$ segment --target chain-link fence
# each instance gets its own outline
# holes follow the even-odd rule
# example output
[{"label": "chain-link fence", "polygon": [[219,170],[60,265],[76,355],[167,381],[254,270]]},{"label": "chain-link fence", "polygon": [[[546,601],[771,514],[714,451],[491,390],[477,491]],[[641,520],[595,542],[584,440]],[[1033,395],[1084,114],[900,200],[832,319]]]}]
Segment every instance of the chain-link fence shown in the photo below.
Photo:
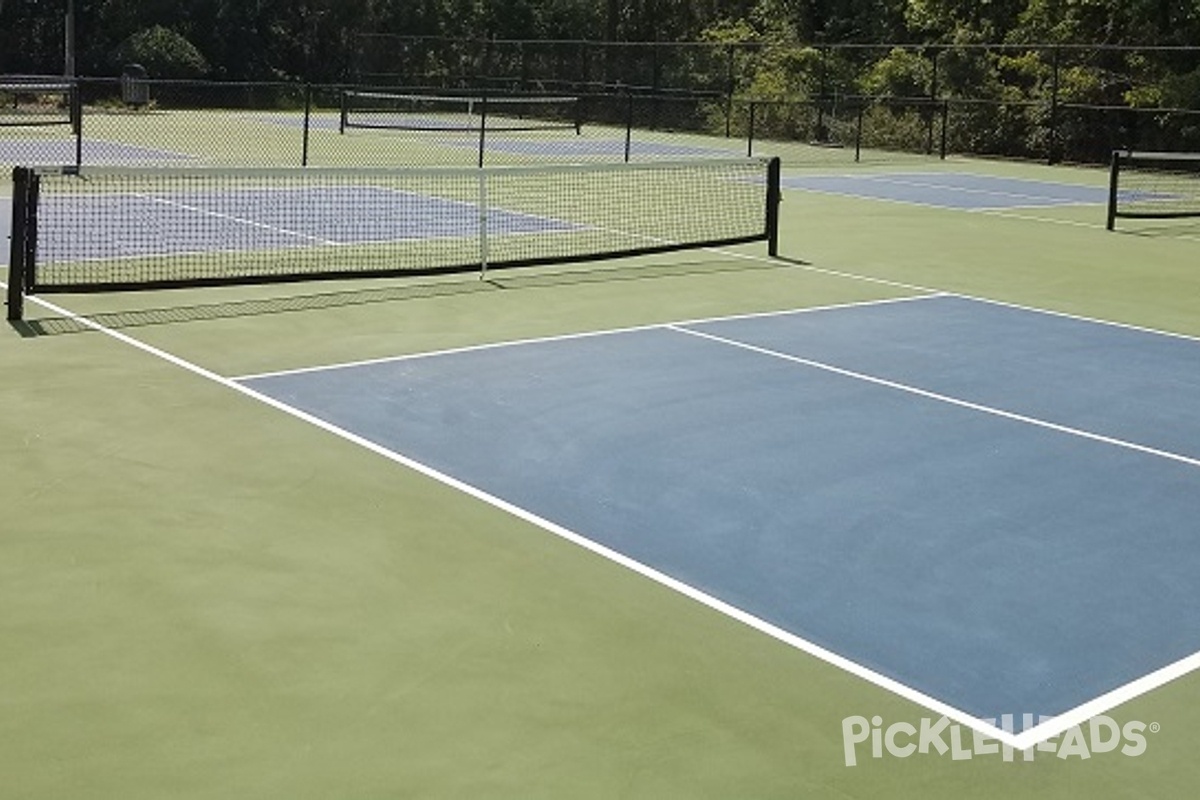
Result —
[{"label": "chain-link fence", "polygon": [[461,40],[373,35],[360,37],[355,59],[358,81],[427,82],[437,86],[490,87],[498,91],[607,91],[617,87],[645,93],[675,92],[712,93],[745,100],[844,105],[852,98],[871,97],[879,107],[897,106],[897,98],[922,98],[933,105],[945,103],[947,148],[950,152],[1103,163],[1116,148],[1195,150],[1200,122],[1200,47],[957,43],[921,45],[870,44],[784,45],[757,43],[612,43],[584,41]]},{"label": "chain-link fence", "polygon": [[[972,154],[1104,163],[1113,149],[1198,151],[1200,143],[1200,48],[1130,48],[1066,46],[964,45],[929,47],[877,45],[790,47],[738,44],[622,44],[587,42],[481,41],[370,36],[359,39],[358,75],[343,84],[255,83],[156,80],[137,77],[76,79],[70,91],[18,92],[0,87],[0,106],[8,110],[0,130],[0,165],[21,163],[429,166],[719,156],[738,154],[781,155],[788,166]],[[363,110],[346,100],[373,95],[380,106],[364,125]]]},{"label": "chain-link fence", "polygon": [[497,93],[489,88],[473,92],[428,86],[369,86],[100,79],[83,78],[64,97],[76,98],[78,112],[61,111],[49,118],[76,121],[77,125],[0,127],[0,164],[112,165],[347,166],[378,167],[458,166],[780,155],[789,166],[945,155],[948,105],[925,98],[876,98],[861,96],[784,101],[755,99],[714,92],[647,92],[626,87],[572,94]]}]

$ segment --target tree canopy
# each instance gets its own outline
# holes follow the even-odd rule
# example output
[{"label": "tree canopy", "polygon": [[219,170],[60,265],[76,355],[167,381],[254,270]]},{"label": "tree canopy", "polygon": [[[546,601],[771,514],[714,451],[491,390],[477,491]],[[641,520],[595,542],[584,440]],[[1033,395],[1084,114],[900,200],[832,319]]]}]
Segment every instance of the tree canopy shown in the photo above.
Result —
[{"label": "tree canopy", "polygon": [[[698,41],[737,35],[743,40],[812,44],[861,43],[951,44],[969,42],[1036,43],[1100,43],[1114,45],[1184,45],[1200,42],[1200,0],[209,0],[75,0],[77,19],[77,70],[82,74],[113,74],[139,41],[170,71],[215,78],[338,80],[351,74],[359,33],[470,39],[562,39],[656,42]],[[55,72],[62,69],[64,0],[0,0],[0,72]]]}]

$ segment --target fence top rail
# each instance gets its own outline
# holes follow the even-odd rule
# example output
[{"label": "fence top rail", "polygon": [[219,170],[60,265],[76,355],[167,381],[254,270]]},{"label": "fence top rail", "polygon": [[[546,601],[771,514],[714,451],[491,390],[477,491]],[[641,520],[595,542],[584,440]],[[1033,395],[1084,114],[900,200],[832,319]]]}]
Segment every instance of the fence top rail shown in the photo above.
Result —
[{"label": "fence top rail", "polygon": [[[889,49],[1015,51],[1043,50],[1117,52],[1200,52],[1200,45],[1123,44],[1076,42],[1057,43],[1053,42],[979,42],[893,41],[889,42],[817,42],[799,43],[791,47],[800,49],[839,50]],[[452,43],[477,46],[580,46],[610,48],[650,49],[661,48],[709,48],[718,50],[728,48],[763,49],[779,46],[770,42],[749,40],[735,42],[693,41],[616,41],[593,39],[536,39],[462,38],[364,32],[357,35],[363,39],[383,39],[390,41]]]},{"label": "fence top rail", "polygon": [[41,91],[45,92],[70,90],[75,84],[73,79],[61,76],[10,74],[0,74],[0,91],[19,91],[32,92]]}]

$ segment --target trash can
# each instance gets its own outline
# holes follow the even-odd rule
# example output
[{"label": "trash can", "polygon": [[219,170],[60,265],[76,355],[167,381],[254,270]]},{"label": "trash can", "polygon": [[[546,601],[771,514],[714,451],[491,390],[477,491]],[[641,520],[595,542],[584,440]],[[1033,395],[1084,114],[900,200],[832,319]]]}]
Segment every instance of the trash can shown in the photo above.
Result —
[{"label": "trash can", "polygon": [[121,77],[121,90],[123,102],[136,108],[149,104],[149,87],[147,70],[141,64],[130,64],[124,67]]}]

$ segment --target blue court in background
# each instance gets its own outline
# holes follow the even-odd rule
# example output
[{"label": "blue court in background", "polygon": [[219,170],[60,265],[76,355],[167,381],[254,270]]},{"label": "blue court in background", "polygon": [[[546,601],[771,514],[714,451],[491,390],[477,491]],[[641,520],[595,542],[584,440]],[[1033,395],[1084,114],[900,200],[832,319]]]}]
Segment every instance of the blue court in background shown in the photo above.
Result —
[{"label": "blue court in background", "polygon": [[[610,157],[618,161],[624,158],[626,143],[623,138],[601,139],[576,137],[572,131],[562,130],[549,134],[543,133],[535,138],[505,138],[501,135],[493,134],[486,136],[486,147],[487,151],[519,155],[593,157]],[[629,155],[631,159],[658,157],[663,158],[712,157],[731,158],[742,156],[741,149],[733,147],[725,149],[692,145],[633,139],[629,142]],[[441,143],[459,147],[478,147],[478,135],[472,139],[445,140]]]},{"label": "blue court in background", "polygon": [[[105,194],[92,196],[63,194],[42,200],[38,211],[44,232],[39,245],[39,262],[58,263],[89,260],[100,254],[125,257],[200,252],[230,252],[319,245],[337,246],[428,239],[453,239],[479,236],[479,212],[474,204],[429,195],[365,186],[307,187],[292,189],[233,189],[214,191]],[[486,229],[493,235],[516,235],[577,230],[581,227],[562,220],[494,208],[489,210]],[[104,218],[104,226],[79,225],[78,221],[93,217]],[[169,235],[155,235],[155,231],[169,231]]]},{"label": "blue court in background", "polygon": [[1057,715],[1200,650],[1200,537],[1200,342],[950,296],[935,296],[857,306],[683,324],[492,347],[241,379],[254,389],[608,547],[787,631],[977,717]]},{"label": "blue court in background", "polygon": [[859,198],[895,201],[941,208],[964,210],[982,210],[1073,205],[1104,205],[1107,201],[1107,188],[1093,187],[965,173],[941,172],[899,172],[837,175],[789,175],[782,179],[782,187]]},{"label": "blue court in background", "polygon": [[[65,134],[58,138],[28,138],[0,139],[0,163],[17,165],[56,164],[74,164],[76,160],[76,145],[73,135]],[[85,139],[81,145],[83,163],[98,165],[167,162],[176,164],[194,158],[182,153],[93,139]]]}]

